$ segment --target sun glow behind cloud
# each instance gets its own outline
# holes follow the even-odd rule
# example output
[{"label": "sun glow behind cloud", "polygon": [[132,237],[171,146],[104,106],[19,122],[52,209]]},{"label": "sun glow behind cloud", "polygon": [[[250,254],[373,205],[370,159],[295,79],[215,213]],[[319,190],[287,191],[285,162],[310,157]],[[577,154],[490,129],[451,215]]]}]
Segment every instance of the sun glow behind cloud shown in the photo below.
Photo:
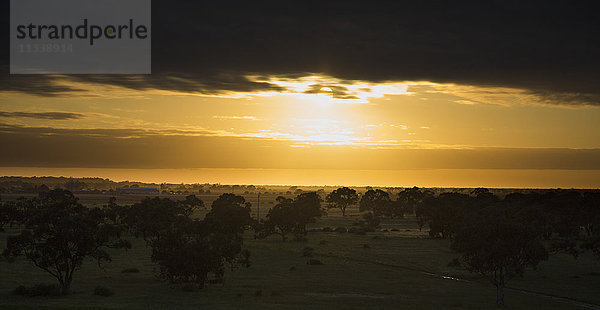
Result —
[{"label": "sun glow behind cloud", "polygon": [[432,83],[426,82],[409,82],[371,83],[360,81],[346,81],[327,76],[312,75],[298,78],[272,77],[245,76],[252,81],[273,84],[285,88],[286,92],[261,92],[249,94],[249,96],[271,96],[282,95],[293,96],[301,98],[310,98],[310,100],[325,101],[329,101],[320,105],[329,105],[333,103],[355,104],[360,103],[369,103],[372,98],[381,98],[387,95],[413,95],[408,90],[409,86],[414,85],[429,85]]},{"label": "sun glow behind cloud", "polygon": [[[308,147],[321,145],[372,148],[465,148],[481,146],[571,146],[571,143],[542,143],[532,135],[528,142],[519,143],[518,139],[527,139],[526,135],[518,134],[529,127],[528,123],[514,123],[517,118],[508,110],[537,107],[560,110],[562,106],[545,104],[541,97],[523,89],[435,83],[424,81],[404,81],[375,83],[353,80],[343,80],[328,76],[312,74],[301,77],[273,76],[244,76],[249,82],[268,86],[269,91],[249,91],[245,92],[225,91],[203,93],[199,87],[197,92],[150,89],[133,89],[111,85],[72,80],[68,77],[60,77],[54,81],[63,85],[67,89],[76,90],[56,95],[52,107],[45,102],[49,114],[53,111],[78,112],[83,117],[73,121],[20,117],[38,111],[40,105],[31,100],[36,96],[1,92],[3,97],[10,97],[11,105],[2,110],[9,116],[0,119],[4,124],[28,127],[49,127],[61,130],[74,129],[89,129],[85,135],[92,135],[93,129],[108,130],[144,129],[121,137],[136,138],[142,135],[231,137],[245,139],[283,141],[291,147]],[[590,143],[586,139],[577,145],[595,147],[598,143]],[[558,131],[555,136],[566,142],[568,135]],[[81,99],[85,99],[87,111],[79,109]],[[105,108],[112,102],[119,104],[110,111]],[[584,126],[585,122],[576,122],[576,126]],[[15,105],[17,101],[23,102],[22,107]],[[64,106],[58,101],[71,102]],[[185,80],[191,86],[195,81]],[[504,121],[498,122],[502,113]],[[184,82],[175,78],[174,82]]]}]

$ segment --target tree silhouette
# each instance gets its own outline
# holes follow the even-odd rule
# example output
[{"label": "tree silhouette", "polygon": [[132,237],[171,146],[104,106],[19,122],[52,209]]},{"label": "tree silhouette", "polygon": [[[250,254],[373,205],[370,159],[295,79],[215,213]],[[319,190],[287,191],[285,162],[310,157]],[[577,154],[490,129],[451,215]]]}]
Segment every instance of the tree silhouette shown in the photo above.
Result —
[{"label": "tree silhouette", "polygon": [[86,183],[75,179],[70,179],[64,184],[64,188],[70,191],[79,191],[85,188],[86,187]]},{"label": "tree silhouette", "polygon": [[151,260],[159,265],[159,277],[173,283],[181,283],[192,284],[202,288],[206,281],[209,274],[213,274],[216,278],[222,280],[226,266],[233,268],[241,265],[248,266],[250,253],[242,249],[243,244],[242,233],[253,222],[250,216],[250,205],[243,197],[228,193],[220,195],[211,205],[211,209],[203,219],[192,219],[191,216],[197,208],[201,207],[205,204],[193,195],[187,196],[185,200],[175,201],[168,198],[147,198],[123,211],[123,219],[135,234],[143,237],[152,250]]},{"label": "tree silhouette", "polygon": [[390,198],[388,193],[382,190],[378,189],[374,190],[370,188],[361,198],[359,204],[359,212],[372,211],[375,216],[389,216],[393,217],[396,213],[393,209],[395,204]]},{"label": "tree silhouette", "polygon": [[398,194],[397,202],[400,207],[404,213],[409,213],[414,214],[420,205],[426,197],[434,196],[431,191],[422,191],[416,186],[412,188],[407,188]]},{"label": "tree silhouette", "polygon": [[261,225],[257,225],[257,238],[264,238],[272,234],[278,234],[282,236],[282,240],[286,241],[286,235],[293,232],[298,239],[306,235],[306,225],[315,221],[316,218],[322,216],[323,212],[321,205],[321,200],[319,196],[316,192],[304,192],[295,197],[294,200],[280,196],[276,199],[278,203],[268,212],[267,218]]},{"label": "tree silhouette", "polygon": [[356,204],[358,201],[358,195],[356,191],[347,187],[344,187],[336,189],[326,196],[326,201],[329,203],[328,208],[338,208],[342,211],[342,215],[345,216],[346,212],[346,208],[350,205]]},{"label": "tree silhouette", "polygon": [[151,198],[146,197],[141,202],[136,203],[129,207],[121,207],[117,212],[127,226],[134,235],[138,237],[142,237],[149,245],[161,239],[164,234],[173,228],[173,226],[191,216],[197,206],[188,204],[183,201],[176,201],[166,198],[155,197]]},{"label": "tree silhouette", "polygon": [[0,232],[3,232],[6,225],[9,225],[16,221],[20,218],[19,213],[19,211],[15,202],[1,202],[0,200]]},{"label": "tree silhouette", "polygon": [[271,234],[279,234],[284,242],[287,235],[295,230],[297,226],[297,220],[295,217],[296,213],[293,204],[293,199],[280,196],[275,199],[278,203],[267,212],[266,220],[263,224],[262,230],[259,233],[259,237],[265,237]]},{"label": "tree silhouette", "polygon": [[468,195],[452,192],[447,193],[443,193],[436,197],[430,196],[426,196],[418,206],[416,210],[416,216],[421,229],[426,223],[429,227],[429,235],[435,238],[439,237],[444,238],[449,238],[454,234],[456,227],[462,220],[463,215],[468,211],[473,209],[475,198]]},{"label": "tree silhouette", "polygon": [[111,258],[106,249],[109,248],[130,247],[129,243],[121,238],[122,228],[107,221],[104,210],[97,208],[87,208],[79,203],[77,198],[70,192],[62,189],[57,189],[45,193],[41,193],[38,198],[29,199],[23,203],[23,224],[25,228],[19,235],[9,237],[3,254],[10,257],[24,256],[36,266],[50,274],[58,280],[62,294],[67,294],[70,289],[74,272],[81,267],[83,260],[87,257],[94,258],[99,264],[109,262]]},{"label": "tree silhouette", "polygon": [[225,193],[218,197],[211,205],[211,211],[205,216],[205,221],[211,224],[214,230],[222,231],[233,234],[241,234],[247,227],[253,223],[250,213],[251,213],[251,204],[245,201],[244,197],[229,193]]},{"label": "tree silhouette", "polygon": [[460,259],[469,271],[481,274],[487,277],[497,289],[497,306],[504,306],[504,289],[506,281],[516,276],[523,276],[526,267],[535,267],[543,260],[547,259],[548,254],[542,243],[540,235],[526,223],[516,217],[513,209],[496,206],[492,206],[470,214],[463,219],[452,241],[451,248],[460,254]]},{"label": "tree silhouette", "polygon": [[199,287],[203,288],[209,274],[213,274],[221,283],[227,265],[232,268],[242,265],[248,267],[250,252],[242,249],[242,238],[238,235],[223,231],[214,231],[214,225],[205,221],[195,220],[185,218],[163,234],[161,239],[153,243],[151,259],[159,265],[159,276],[172,283],[180,283],[193,284]]}]

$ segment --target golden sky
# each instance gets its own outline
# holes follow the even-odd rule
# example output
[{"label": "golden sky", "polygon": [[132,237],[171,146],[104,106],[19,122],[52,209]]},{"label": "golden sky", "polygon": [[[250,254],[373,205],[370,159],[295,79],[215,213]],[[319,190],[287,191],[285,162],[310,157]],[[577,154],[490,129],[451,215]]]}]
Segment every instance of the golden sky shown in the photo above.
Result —
[{"label": "golden sky", "polygon": [[[410,185],[410,180],[400,178],[392,171],[422,169],[430,173],[412,173],[415,183],[433,186],[472,185],[483,183],[487,186],[549,186],[553,182],[519,181],[518,171],[555,170],[550,178],[562,186],[599,187],[600,108],[590,105],[571,105],[549,100],[522,89],[435,83],[424,81],[380,82],[347,81],[320,74],[294,78],[247,76],[251,81],[268,83],[282,87],[286,91],[221,92],[215,95],[161,90],[136,90],[116,86],[57,79],[69,89],[78,88],[53,96],[43,96],[11,91],[0,92],[0,136],[3,145],[10,145],[0,157],[0,167],[172,169],[211,168],[256,169],[283,169],[327,169],[327,175],[347,175],[347,184]],[[271,178],[247,177],[231,178],[231,171],[220,174],[213,171],[205,179],[185,177],[185,181],[260,182],[264,184],[333,184],[344,181],[337,176],[326,180],[316,171],[312,177],[299,177],[299,173],[287,173],[288,180],[272,173]],[[490,174],[479,182],[470,174],[464,172],[469,170],[482,169]],[[374,174],[348,173],[348,171],[381,171]],[[458,171],[452,175],[431,172],[440,170]],[[27,168],[22,173],[35,175],[35,170]],[[18,173],[19,170],[4,168],[5,173]],[[576,182],[578,170],[582,176],[581,182]],[[568,175],[569,182],[557,182]]]}]

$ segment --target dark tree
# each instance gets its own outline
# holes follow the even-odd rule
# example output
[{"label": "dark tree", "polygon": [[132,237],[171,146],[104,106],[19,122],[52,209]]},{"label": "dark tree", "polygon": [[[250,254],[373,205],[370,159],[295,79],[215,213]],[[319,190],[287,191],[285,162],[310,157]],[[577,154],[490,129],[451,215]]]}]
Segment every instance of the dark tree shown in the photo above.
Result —
[{"label": "dark tree", "polygon": [[516,276],[523,276],[526,267],[536,267],[539,263],[547,258],[548,254],[537,231],[516,217],[513,209],[499,207],[490,207],[470,214],[463,219],[452,241],[451,248],[460,254],[460,260],[470,272],[474,272],[486,276],[497,289],[497,306],[504,306],[504,289],[506,281]]},{"label": "dark tree", "polygon": [[[234,268],[241,265],[248,267],[250,252],[242,249],[243,239],[241,235],[247,227],[253,223],[250,213],[250,205],[243,197],[232,194],[223,194],[212,203],[210,211],[203,220],[189,218],[191,211],[171,215],[165,223],[156,228],[160,229],[158,233],[152,234],[160,236],[150,243],[152,250],[152,261],[159,264],[159,275],[172,283],[184,283],[197,285],[201,289],[204,285],[208,277],[211,273],[218,281],[222,281],[227,266]],[[183,206],[189,206],[184,201]]]},{"label": "dark tree", "polygon": [[57,189],[45,193],[41,193],[38,198],[29,199],[23,203],[24,219],[22,223],[25,228],[19,235],[8,237],[6,248],[3,254],[10,257],[19,256],[24,256],[39,268],[47,272],[57,279],[63,294],[67,294],[70,289],[74,272],[81,267],[84,259],[88,257],[94,258],[99,264],[109,262],[111,258],[106,249],[113,247],[129,247],[129,243],[121,238],[122,227],[108,223],[104,210],[96,208],[87,208],[79,203],[77,198],[69,191]]},{"label": "dark tree", "polygon": [[375,229],[380,227],[380,220],[377,216],[370,212],[368,213],[363,214],[363,219],[358,221],[353,224],[353,226],[358,226],[360,229],[360,231],[367,232],[371,232],[375,231]]},{"label": "dark tree", "polygon": [[129,207],[123,207],[118,212],[123,221],[134,235],[141,237],[149,244],[160,240],[163,234],[170,230],[174,225],[183,220],[190,217],[196,208],[196,206],[187,204],[183,201],[176,201],[166,198],[153,197],[144,199],[140,202],[136,203]]},{"label": "dark tree", "polygon": [[267,214],[267,218],[264,222],[257,226],[257,238],[263,238],[273,234],[280,234],[284,242],[286,237],[289,233],[294,233],[297,239],[306,235],[306,225],[315,221],[316,218],[322,216],[323,212],[321,205],[321,200],[319,196],[316,192],[305,192],[300,194],[293,199],[286,198],[281,196],[277,198],[278,204],[273,207]]},{"label": "dark tree", "polygon": [[426,196],[415,212],[420,228],[427,224],[429,227],[429,235],[432,237],[450,238],[454,233],[456,224],[460,223],[463,215],[473,209],[474,203],[474,198],[468,195],[453,192],[449,193],[441,193],[438,197]]},{"label": "dark tree", "polygon": [[211,223],[216,230],[223,230],[226,232],[234,234],[241,234],[247,227],[253,223],[250,213],[251,213],[251,204],[245,201],[244,197],[229,193],[225,193],[218,197],[211,205],[211,211],[205,216],[205,221]]},{"label": "dark tree", "polygon": [[248,250],[242,250],[242,240],[240,236],[231,233],[214,231],[212,225],[203,221],[186,218],[171,229],[165,232],[160,240],[152,244],[152,261],[158,263],[160,277],[172,283],[181,283],[192,284],[203,288],[210,273],[221,283],[226,267],[234,268],[241,265],[248,267],[250,254]]},{"label": "dark tree", "polygon": [[403,213],[407,213],[414,214],[424,199],[433,195],[432,191],[422,191],[416,186],[412,188],[407,188],[398,194],[397,202],[401,210],[403,210]]},{"label": "dark tree", "polygon": [[75,179],[71,179],[64,184],[64,188],[70,191],[79,191],[85,188],[86,187],[86,183]]},{"label": "dark tree", "polygon": [[286,241],[286,236],[294,231],[297,226],[297,221],[292,199],[280,196],[275,200],[279,203],[272,207],[268,212],[262,228],[258,233],[258,237],[265,237],[271,234],[278,234],[282,237],[282,241]]},{"label": "dark tree", "polygon": [[378,189],[374,190],[370,189],[362,196],[359,205],[359,212],[372,211],[375,216],[389,216],[393,217],[397,213],[393,210],[395,204],[390,198],[388,193],[382,190]]},{"label": "dark tree", "polygon": [[346,187],[336,189],[326,196],[326,202],[329,202],[328,208],[338,208],[342,211],[342,215],[345,216],[346,212],[346,208],[349,206],[357,203],[359,198],[357,192],[353,189]]},{"label": "dark tree", "polygon": [[582,223],[585,231],[584,240],[581,246],[584,249],[591,250],[600,259],[600,192],[585,192],[583,198]]},{"label": "dark tree", "polygon": [[0,202],[0,232],[4,232],[4,227],[18,221],[20,218],[20,213],[15,202]]},{"label": "dark tree", "polygon": [[321,206],[321,199],[319,195],[315,192],[305,192],[295,197],[292,204],[293,208],[294,217],[296,220],[296,227],[294,232],[297,236],[301,235],[306,236],[306,228],[307,224],[315,222],[317,218],[322,216],[324,212]]},{"label": "dark tree", "polygon": [[193,209],[197,209],[204,208],[205,206],[203,201],[194,195],[188,195],[181,203],[187,207]]}]

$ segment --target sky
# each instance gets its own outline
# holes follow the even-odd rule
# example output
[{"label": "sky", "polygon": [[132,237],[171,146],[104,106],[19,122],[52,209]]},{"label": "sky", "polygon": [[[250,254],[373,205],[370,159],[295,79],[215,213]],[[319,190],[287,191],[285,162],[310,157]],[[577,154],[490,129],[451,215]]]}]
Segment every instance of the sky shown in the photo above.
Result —
[{"label": "sky", "polygon": [[[321,184],[522,187],[600,187],[600,38],[600,23],[585,2],[555,4],[544,2],[435,2],[431,1],[383,3],[352,2],[302,3],[168,1],[152,1],[152,75],[8,75],[8,48],[0,50],[0,174],[97,176],[158,181],[163,177],[169,181],[278,184]],[[3,16],[2,30],[8,42],[8,16]]]}]

